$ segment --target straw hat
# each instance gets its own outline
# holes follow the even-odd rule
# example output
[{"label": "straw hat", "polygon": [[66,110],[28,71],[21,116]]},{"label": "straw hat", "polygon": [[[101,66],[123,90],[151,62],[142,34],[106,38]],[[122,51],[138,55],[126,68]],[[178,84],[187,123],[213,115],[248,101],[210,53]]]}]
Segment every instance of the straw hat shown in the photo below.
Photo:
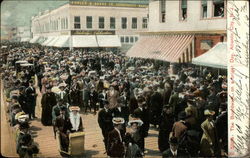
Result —
[{"label": "straw hat", "polygon": [[212,117],[215,113],[215,111],[207,109],[204,111],[204,115],[206,116],[211,115]]},{"label": "straw hat", "polygon": [[128,122],[128,126],[130,126],[134,123],[135,123],[139,124],[137,125],[140,126],[144,123],[143,122],[141,119],[137,118],[133,118]]},{"label": "straw hat", "polygon": [[71,112],[74,111],[80,111],[80,107],[76,106],[73,106],[69,107],[69,109]]},{"label": "straw hat", "polygon": [[118,117],[114,117],[112,120],[113,124],[117,124],[116,125],[120,124],[124,124],[125,122],[124,118]]}]

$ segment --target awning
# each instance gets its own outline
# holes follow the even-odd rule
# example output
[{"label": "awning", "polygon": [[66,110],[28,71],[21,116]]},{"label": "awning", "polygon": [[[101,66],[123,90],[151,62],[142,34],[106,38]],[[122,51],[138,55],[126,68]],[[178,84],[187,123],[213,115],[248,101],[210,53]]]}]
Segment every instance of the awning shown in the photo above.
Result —
[{"label": "awning", "polygon": [[47,38],[43,37],[40,36],[36,43],[42,44],[46,39]]},{"label": "awning", "polygon": [[50,36],[40,45],[46,46],[53,40],[54,40],[55,37]]},{"label": "awning", "polygon": [[72,46],[75,47],[98,47],[97,40],[96,41],[96,36],[92,35],[74,35],[76,36],[72,36]]},{"label": "awning", "polygon": [[24,38],[21,38],[20,42],[26,42],[30,41],[30,38],[28,37]]},{"label": "awning", "polygon": [[118,35],[97,35],[98,46],[101,47],[121,47],[121,43],[119,38]]},{"label": "awning", "polygon": [[28,42],[32,43],[36,43],[39,38],[39,36],[35,36]]},{"label": "awning", "polygon": [[227,43],[225,42],[219,42],[219,43],[215,45],[215,46],[205,53],[197,57],[192,60],[192,63],[198,65],[211,67],[218,68],[227,69]]},{"label": "awning", "polygon": [[53,40],[52,39],[49,43],[48,42],[46,46],[54,46],[56,42],[59,38],[60,37],[54,37]]},{"label": "awning", "polygon": [[58,40],[55,42],[54,46],[57,47],[70,47],[70,36],[60,36]]},{"label": "awning", "polygon": [[[170,62],[178,62],[182,59],[186,61],[190,61],[189,60],[192,55],[190,50],[189,53],[190,54],[186,54],[188,48],[191,44],[195,36],[191,35],[143,35],[145,36],[140,36],[140,38],[135,44],[127,53],[127,56],[132,57],[145,58],[162,60]],[[182,58],[186,56],[185,60]]]}]

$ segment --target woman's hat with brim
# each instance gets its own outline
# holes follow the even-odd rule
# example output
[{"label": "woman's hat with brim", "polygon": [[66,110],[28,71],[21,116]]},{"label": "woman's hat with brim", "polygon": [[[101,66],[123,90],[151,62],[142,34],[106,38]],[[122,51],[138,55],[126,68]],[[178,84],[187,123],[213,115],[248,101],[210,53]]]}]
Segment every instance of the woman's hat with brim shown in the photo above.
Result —
[{"label": "woman's hat with brim", "polygon": [[76,106],[72,106],[68,108],[70,109],[68,110],[73,111],[80,111],[80,107]]},{"label": "woman's hat with brim", "polygon": [[215,113],[215,111],[207,109],[204,111],[204,115],[207,116],[213,116]]},{"label": "woman's hat with brim", "polygon": [[143,122],[141,119],[137,118],[133,118],[128,122],[128,126],[132,126],[133,123],[137,123],[138,126],[140,126],[144,123]]},{"label": "woman's hat with brim", "polygon": [[68,85],[65,83],[61,83],[57,86],[60,88],[61,87],[66,87]]},{"label": "woman's hat with brim", "polygon": [[125,122],[124,118],[118,117],[114,117],[112,120],[113,124],[117,124],[116,125],[120,124],[124,124]]}]

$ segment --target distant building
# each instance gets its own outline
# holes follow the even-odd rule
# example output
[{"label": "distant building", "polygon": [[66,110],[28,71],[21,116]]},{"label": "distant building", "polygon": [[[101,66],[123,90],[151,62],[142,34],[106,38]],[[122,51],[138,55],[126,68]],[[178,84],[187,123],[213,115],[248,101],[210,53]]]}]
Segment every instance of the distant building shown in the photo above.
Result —
[{"label": "distant building", "polygon": [[135,57],[151,58],[173,62],[190,62],[193,58],[202,54],[211,48],[219,42],[226,41],[226,18],[227,14],[225,9],[227,4],[227,0],[150,0],[149,5],[149,28],[148,32],[140,34],[140,39],[127,53],[128,56]]},{"label": "distant building", "polygon": [[14,27],[5,25],[1,25],[1,40],[5,40],[15,42],[17,42],[18,38],[17,37],[17,27]]},{"label": "distant building", "polygon": [[31,43],[37,42],[42,37],[47,40],[39,42],[43,45],[62,47],[86,47],[90,48],[103,47],[118,47],[122,46],[122,49],[127,49],[137,41],[139,36],[139,32],[144,32],[148,30],[148,6],[146,5],[117,3],[99,2],[71,1],[70,2],[56,9],[42,13],[38,16],[36,16],[31,19],[32,23],[31,29],[33,36]]},{"label": "distant building", "polygon": [[31,34],[30,27],[28,26],[19,26],[21,27],[17,27],[17,40],[21,42],[28,42],[31,38]]}]

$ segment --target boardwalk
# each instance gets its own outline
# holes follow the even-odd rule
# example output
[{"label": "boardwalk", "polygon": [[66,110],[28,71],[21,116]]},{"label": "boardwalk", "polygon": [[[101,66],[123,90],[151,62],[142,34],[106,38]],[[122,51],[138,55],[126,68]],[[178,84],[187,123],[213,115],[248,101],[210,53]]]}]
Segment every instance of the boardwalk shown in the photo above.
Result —
[{"label": "boardwalk", "polygon": [[[37,157],[60,157],[56,140],[55,140],[52,127],[50,126],[42,126],[40,119],[41,113],[41,109],[40,104],[41,96],[38,91],[38,94],[36,112],[38,119],[31,121],[31,129],[34,139],[39,145],[40,151]],[[83,121],[84,128],[85,132],[85,152],[84,157],[107,157],[104,150],[104,145],[102,136],[101,131],[98,125],[97,120],[97,115],[93,115],[91,112],[86,114],[81,114]],[[158,131],[154,130],[155,129],[150,129],[149,134],[145,141],[147,153],[144,157],[160,157],[160,154],[158,150],[157,139]],[[6,126],[4,127],[5,131],[0,135],[2,136],[4,134],[9,136],[4,138],[6,139],[1,138],[1,142],[8,139],[13,141],[9,141],[9,145],[4,145],[5,149],[1,148],[4,155],[8,157],[12,156],[16,157],[15,150],[14,148],[10,148],[10,144],[12,143],[11,147],[14,143],[13,139],[8,137],[11,137],[11,134],[7,131],[9,127]],[[7,122],[5,118],[0,120]]]}]

